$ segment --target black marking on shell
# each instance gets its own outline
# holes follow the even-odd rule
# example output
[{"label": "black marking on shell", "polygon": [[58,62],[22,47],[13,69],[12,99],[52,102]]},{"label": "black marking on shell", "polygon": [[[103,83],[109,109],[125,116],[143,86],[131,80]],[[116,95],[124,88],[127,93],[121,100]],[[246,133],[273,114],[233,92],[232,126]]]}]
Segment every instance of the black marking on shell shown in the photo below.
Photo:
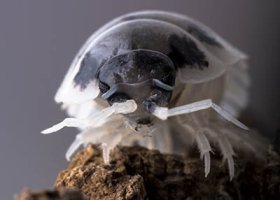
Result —
[{"label": "black marking on shell", "polygon": [[196,25],[194,24],[192,24],[188,26],[187,30],[191,35],[195,36],[198,40],[207,44],[210,45],[218,47],[222,47],[222,44],[218,42],[215,38],[207,34],[208,33]]},{"label": "black marking on shell", "polygon": [[197,67],[201,70],[203,70],[203,68],[208,67],[209,64],[203,52],[199,50],[197,46],[194,41],[191,40],[191,39],[184,36],[182,38],[174,34],[169,37],[169,43],[171,52],[168,55],[174,63],[176,68],[182,68],[186,66],[190,66],[191,68],[196,67]]},{"label": "black marking on shell", "polygon": [[85,89],[90,82],[92,80],[96,78],[98,67],[99,69],[99,65],[97,60],[94,56],[89,53],[87,53],[82,61],[78,72],[74,78],[74,81],[77,87],[79,85],[82,90]]},{"label": "black marking on shell", "polygon": [[99,88],[101,93],[103,94],[107,92],[110,88],[107,84],[102,82],[103,81],[99,81]]},{"label": "black marking on shell", "polygon": [[105,59],[101,60],[101,62],[98,62],[98,59],[93,55],[89,53],[86,54],[80,65],[80,67],[78,72],[74,78],[75,86],[80,86],[81,90],[84,90],[91,81],[97,78],[97,74],[99,69],[106,61]]},{"label": "black marking on shell", "polygon": [[133,15],[129,15],[122,18],[121,21],[131,21],[137,19],[153,19],[162,21],[167,22],[180,27],[182,28],[192,35],[200,41],[209,45],[218,47],[222,48],[223,47],[222,44],[217,41],[216,38],[215,38],[207,33],[208,32],[204,30],[200,27],[194,23],[191,22],[187,20],[184,26],[183,27],[180,23],[178,24],[173,22],[172,17],[171,18],[171,19],[158,16],[156,15],[158,14],[154,14],[154,16],[152,15],[139,15],[141,16]]},{"label": "black marking on shell", "polygon": [[127,53],[116,56],[107,61],[100,69],[98,77],[100,81],[104,82],[110,87],[116,84],[121,83],[129,83],[133,84],[142,82],[147,80],[158,79],[167,84],[174,87],[175,79],[175,69],[170,59],[166,56],[158,52],[151,51],[147,50],[136,50]]}]

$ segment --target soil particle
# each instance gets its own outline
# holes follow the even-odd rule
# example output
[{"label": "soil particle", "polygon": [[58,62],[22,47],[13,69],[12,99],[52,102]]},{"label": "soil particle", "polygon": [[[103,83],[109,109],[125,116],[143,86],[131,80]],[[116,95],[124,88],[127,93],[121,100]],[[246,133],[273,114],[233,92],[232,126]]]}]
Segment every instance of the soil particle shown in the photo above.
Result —
[{"label": "soil particle", "polygon": [[199,158],[199,152],[194,150],[187,158],[174,155],[168,155],[162,154],[155,150],[149,150],[138,146],[130,147],[118,147],[112,150],[110,156],[110,165],[104,165],[100,148],[96,145],[89,145],[84,149],[77,153],[69,164],[68,168],[60,172],[55,183],[55,189],[36,193],[25,191],[15,199],[18,200],[114,200],[172,200],[215,199],[226,200],[233,199],[248,200],[280,199],[280,161],[279,156],[271,147],[268,151],[267,159],[261,162],[257,162],[255,158],[244,155],[237,152],[239,156],[235,158],[235,175],[232,181],[230,181],[226,162],[222,162],[221,156],[217,153],[211,156],[211,168],[210,173],[205,179],[203,162]]},{"label": "soil particle", "polygon": [[98,146],[88,145],[85,149],[76,154],[70,163],[68,169],[60,172],[55,183],[55,187],[63,187],[79,189],[90,199],[104,199],[108,200],[115,199],[144,199],[167,200],[172,199],[176,200],[185,199],[269,199],[278,198],[280,193],[280,164],[278,155],[271,151],[269,159],[263,162],[258,162],[254,159],[243,156],[236,158],[236,175],[232,181],[229,180],[228,169],[226,163],[223,163],[219,155],[212,155],[210,174],[205,179],[203,162],[199,158],[198,152],[194,151],[188,158],[184,158],[174,155],[165,155],[155,150],[150,150],[140,147],[118,147],[113,150],[110,155],[110,165],[105,165],[102,159],[101,152]]}]

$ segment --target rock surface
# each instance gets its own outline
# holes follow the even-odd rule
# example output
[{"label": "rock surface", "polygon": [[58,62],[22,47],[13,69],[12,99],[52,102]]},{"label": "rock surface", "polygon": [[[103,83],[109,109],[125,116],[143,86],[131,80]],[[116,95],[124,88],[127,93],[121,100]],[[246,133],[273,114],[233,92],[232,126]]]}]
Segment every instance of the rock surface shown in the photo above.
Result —
[{"label": "rock surface", "polygon": [[279,196],[280,184],[280,164],[277,156],[271,151],[269,161],[263,162],[257,162],[252,158],[250,162],[247,156],[236,159],[236,176],[231,182],[229,179],[227,165],[222,163],[221,159],[218,155],[212,156],[210,174],[205,179],[203,162],[199,158],[198,152],[194,151],[190,157],[183,159],[182,157],[171,155],[164,155],[155,150],[150,150],[140,147],[117,147],[111,153],[111,160],[110,165],[104,165],[100,150],[97,146],[89,145],[86,149],[78,153],[72,160],[68,168],[60,173],[57,178],[55,185],[57,187],[68,187],[81,190],[90,199],[158,199],[162,200],[167,199],[198,199],[202,198],[213,199],[248,199],[273,198]]},{"label": "rock surface", "polygon": [[[164,155],[155,150],[150,150],[140,147],[117,147],[111,153],[110,165],[104,165],[100,149],[96,146],[92,145],[88,145],[85,149],[76,154],[70,163],[67,169],[60,172],[55,183],[56,190],[44,192],[39,195],[35,193],[27,195],[21,195],[15,200],[82,200],[86,199],[93,200],[98,199],[112,200],[110,199],[133,200],[151,199],[154,200],[165,200],[170,199],[174,200],[187,199],[280,199],[280,163],[278,154],[270,149],[266,161],[258,162],[253,157],[239,156],[236,160],[235,169],[236,171],[234,179],[230,182],[228,172],[227,165],[223,163],[221,158],[217,153],[212,156],[211,161],[211,170],[209,175],[205,179],[203,162],[199,158],[198,152],[194,151],[188,159],[173,155]],[[66,196],[67,192],[60,191],[70,191],[76,194],[72,197]],[[57,191],[59,195],[54,197],[45,194],[57,194]],[[82,192],[86,198],[82,197],[78,191]],[[71,188],[72,190],[64,190],[61,188]]]}]

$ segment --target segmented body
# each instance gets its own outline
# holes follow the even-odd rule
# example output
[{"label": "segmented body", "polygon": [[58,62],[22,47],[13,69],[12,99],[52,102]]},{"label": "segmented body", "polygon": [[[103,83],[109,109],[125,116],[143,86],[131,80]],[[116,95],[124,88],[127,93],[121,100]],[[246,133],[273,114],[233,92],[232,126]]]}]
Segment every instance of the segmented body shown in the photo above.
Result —
[{"label": "segmented body", "polygon": [[[116,93],[110,91],[116,85],[117,90],[122,84],[124,88],[137,88],[144,91],[159,86],[162,92],[172,90],[172,97],[165,96],[168,101],[165,106],[170,109],[196,102],[195,107],[200,105],[199,101],[206,99],[211,99],[201,103],[207,103],[224,117],[228,114],[221,110],[217,104],[225,108],[235,116],[247,105],[249,81],[245,55],[225,41],[210,29],[202,24],[185,16],[172,13],[157,11],[143,11],[122,16],[108,23],[92,35],[81,49],[74,60],[64,80],[55,97],[56,102],[62,103],[63,108],[67,110],[68,114],[77,118],[59,125],[45,132],[53,132],[65,126],[79,126],[83,131],[79,134],[67,153],[68,159],[79,145],[90,143],[102,143],[104,148],[104,159],[108,160],[109,150],[118,144],[127,145],[141,145],[150,148],[158,149],[162,152],[182,154],[186,154],[194,141],[198,146],[205,163],[205,175],[210,172],[210,162],[211,142],[218,144],[225,159],[227,160],[231,178],[234,173],[233,150],[232,146],[242,143],[242,147],[253,150],[255,149],[255,143],[244,141],[244,130],[227,122],[214,112],[209,109],[172,117],[161,118],[153,109],[147,111],[160,118],[155,120],[151,124],[147,125],[131,121],[134,111],[142,106],[141,93],[133,93],[138,108],[132,108],[129,115],[120,113],[112,115],[116,108],[111,108],[105,99]],[[143,68],[136,68],[132,70],[126,68],[122,71],[106,71],[110,64],[114,64],[113,59],[117,60],[116,65],[129,66],[130,60],[124,60],[130,58],[134,65],[142,64],[151,66],[151,60],[141,59],[137,61],[142,53],[152,54],[166,60],[160,65],[170,64],[175,70],[175,79],[161,80],[160,74],[154,74],[152,68],[147,75]],[[160,111],[165,110],[157,105]],[[226,118],[233,122],[232,117]],[[95,119],[91,124],[90,119]],[[151,87],[150,83],[156,84]],[[99,117],[94,115],[106,116]]]}]

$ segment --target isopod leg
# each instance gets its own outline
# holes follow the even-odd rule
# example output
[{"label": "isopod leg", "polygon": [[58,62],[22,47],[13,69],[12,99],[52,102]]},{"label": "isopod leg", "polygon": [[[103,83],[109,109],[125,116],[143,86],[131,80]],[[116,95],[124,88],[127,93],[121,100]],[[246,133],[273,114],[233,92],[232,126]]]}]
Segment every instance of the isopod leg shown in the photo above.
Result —
[{"label": "isopod leg", "polygon": [[183,125],[187,131],[191,133],[195,139],[197,146],[200,152],[200,157],[203,161],[204,159],[204,167],[205,177],[207,177],[210,171],[210,153],[212,150],[209,141],[204,133],[204,129],[202,128],[196,131],[189,125]]},{"label": "isopod leg", "polygon": [[218,144],[222,154],[225,161],[227,161],[229,171],[230,179],[231,181],[234,176],[234,161],[233,157],[235,154],[232,146],[225,134],[222,132],[225,132],[225,130],[221,131],[219,131],[216,129],[215,131],[211,129],[207,129],[207,133],[213,137],[213,135]]},{"label": "isopod leg", "polygon": [[110,155],[111,147],[110,149],[107,143],[102,143],[101,145],[102,149],[102,153],[104,162],[105,164],[109,164],[110,159]]},{"label": "isopod leg", "polygon": [[68,162],[69,160],[70,162],[70,159],[72,156],[83,143],[77,136],[75,139],[68,149],[65,156]]},{"label": "isopod leg", "polygon": [[230,178],[231,181],[234,176],[234,162],[233,157],[235,154],[233,150],[232,146],[226,137],[222,135],[223,136],[220,136],[218,141],[220,149],[221,149],[223,156],[224,160],[226,160],[228,165]]},{"label": "isopod leg", "polygon": [[200,110],[204,110],[210,108],[214,110],[220,115],[227,120],[231,122],[237,126],[243,129],[248,130],[248,127],[236,119],[229,113],[221,108],[217,104],[213,103],[211,99],[207,99],[205,100],[199,101],[181,106],[169,109],[165,107],[163,107],[155,106],[153,110],[152,114],[159,118],[165,121],[168,117],[192,113]]},{"label": "isopod leg", "polygon": [[137,103],[133,100],[127,100],[127,101],[120,103],[115,103],[111,106],[104,109],[96,113],[94,113],[88,117],[83,119],[75,118],[67,118],[65,119],[61,122],[49,128],[42,131],[41,133],[46,134],[56,132],[61,129],[65,127],[71,127],[86,128],[91,127],[91,128],[100,126],[104,124],[113,114],[118,114],[120,113],[125,114],[134,112],[137,108]]},{"label": "isopod leg", "polygon": [[87,126],[86,122],[84,120],[76,118],[65,118],[63,121],[57,124],[56,124],[49,128],[42,131],[41,133],[43,134],[47,134],[51,133],[56,132],[61,129],[65,127],[81,127],[79,128],[85,127]]},{"label": "isopod leg", "polygon": [[205,176],[206,178],[210,171],[210,154],[211,150],[212,150],[209,142],[207,138],[203,132],[204,131],[197,131],[195,135],[195,139],[197,143],[198,147],[200,151],[200,158],[204,160],[205,170]]}]

